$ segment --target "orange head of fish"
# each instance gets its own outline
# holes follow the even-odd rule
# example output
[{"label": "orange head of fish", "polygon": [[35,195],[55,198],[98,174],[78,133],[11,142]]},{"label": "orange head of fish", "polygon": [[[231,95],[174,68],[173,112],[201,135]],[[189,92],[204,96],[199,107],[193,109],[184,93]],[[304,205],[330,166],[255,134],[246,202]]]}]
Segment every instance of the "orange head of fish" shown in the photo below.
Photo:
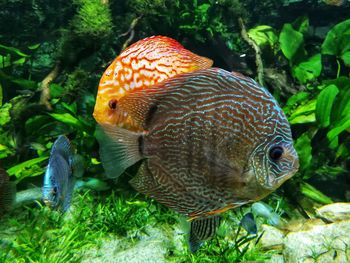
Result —
[{"label": "orange head of fish", "polygon": [[139,41],[130,46],[119,55],[105,71],[100,81],[93,115],[96,121],[102,125],[106,124],[113,125],[121,124],[122,125],[132,125],[133,120],[128,114],[128,109],[120,105],[120,99],[138,89],[145,89],[174,76],[183,73],[211,67],[213,62],[209,59],[195,54],[186,49],[179,43],[175,40],[164,36],[154,36]]}]

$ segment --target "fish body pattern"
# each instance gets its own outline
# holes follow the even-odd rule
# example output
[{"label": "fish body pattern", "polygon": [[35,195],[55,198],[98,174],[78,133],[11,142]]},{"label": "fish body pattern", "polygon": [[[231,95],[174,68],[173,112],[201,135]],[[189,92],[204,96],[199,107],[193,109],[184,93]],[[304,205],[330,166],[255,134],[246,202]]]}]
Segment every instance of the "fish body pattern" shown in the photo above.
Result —
[{"label": "fish body pattern", "polygon": [[7,211],[11,209],[13,205],[15,197],[15,194],[16,190],[14,182],[11,182],[7,173],[4,169],[0,168],[0,212],[3,211]]},{"label": "fish body pattern", "polygon": [[180,43],[171,38],[163,36],[153,36],[141,40],[135,43],[123,51],[111,64],[104,73],[100,81],[93,116],[100,125],[106,124],[117,125],[131,129],[138,130],[138,125],[128,114],[127,110],[120,106],[119,101],[122,97],[135,90],[140,89],[145,89],[174,76],[183,73],[211,67],[213,63],[210,59],[196,55],[183,47]]},{"label": "fish body pattern", "polygon": [[130,182],[136,190],[149,196],[170,208],[190,218],[192,228],[200,229],[194,250],[199,247],[198,240],[203,240],[212,236],[220,221],[217,216],[226,210],[261,199],[276,189],[297,171],[299,164],[297,155],[293,145],[290,127],[283,112],[271,94],[253,80],[238,73],[233,73],[217,68],[210,68],[176,76],[148,89],[134,92],[120,99],[120,104],[127,109],[131,117],[141,124],[143,132],[135,132],[109,125],[101,126],[97,134],[100,145],[100,153],[106,172],[116,178],[128,167],[138,161],[143,160],[137,174]]},{"label": "fish body pattern", "polygon": [[[50,207],[54,209],[58,209],[64,212],[69,208],[71,200],[75,182],[75,173],[82,175],[82,171],[76,171],[76,167],[82,168],[81,162],[80,158],[76,158],[73,152],[70,142],[66,136],[60,135],[54,143],[51,150],[48,167],[47,168],[44,177],[42,193],[42,198],[45,204]],[[76,163],[75,159],[79,159],[79,165],[74,163]]]}]

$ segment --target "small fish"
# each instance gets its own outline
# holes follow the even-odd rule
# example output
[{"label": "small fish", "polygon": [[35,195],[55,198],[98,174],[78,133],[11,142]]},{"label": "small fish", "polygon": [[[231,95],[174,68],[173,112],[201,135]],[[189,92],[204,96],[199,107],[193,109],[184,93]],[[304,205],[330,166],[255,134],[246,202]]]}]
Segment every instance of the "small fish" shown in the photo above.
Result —
[{"label": "small fish", "polygon": [[298,156],[294,148],[289,124],[283,112],[271,94],[253,80],[238,73],[233,73],[217,68],[211,68],[177,75],[149,88],[135,91],[120,98],[119,105],[128,111],[129,116],[140,124],[142,131],[133,131],[113,125],[99,125],[96,135],[100,145],[100,155],[108,177],[117,178],[131,165],[140,162],[140,166],[137,174],[129,183],[138,191],[147,195],[168,207],[188,217],[191,222],[190,247],[192,252],[199,248],[203,240],[211,238],[220,224],[220,214],[229,209],[262,199],[276,189],[284,182],[295,174],[299,166]]},{"label": "small fish", "polygon": [[130,118],[127,111],[119,103],[120,99],[127,94],[137,90],[146,88],[152,86],[178,74],[212,67],[213,61],[207,58],[199,56],[189,51],[174,39],[163,36],[153,36],[141,40],[135,43],[123,51],[104,72],[99,84],[93,116],[99,124],[115,124],[132,129],[138,129],[138,124]]},{"label": "small fish", "polygon": [[276,226],[280,225],[281,221],[280,217],[277,213],[273,211],[272,207],[271,207],[265,203],[260,201],[261,202],[257,202],[252,205],[252,212],[257,216],[258,216],[262,217],[266,219],[267,224],[274,226]]},{"label": "small fish", "polygon": [[10,210],[13,206],[15,195],[16,190],[14,182],[10,182],[9,176],[5,170],[0,168],[0,212]]},{"label": "small fish", "polygon": [[348,1],[344,0],[323,0],[321,1],[325,3],[325,4],[339,7],[343,5]]},{"label": "small fish", "polygon": [[254,216],[250,211],[249,213],[245,214],[242,219],[241,218],[240,224],[247,232],[249,234],[257,235],[257,226],[255,221]]},{"label": "small fish", "polygon": [[31,188],[17,192],[16,195],[14,206],[16,208],[26,205],[34,203],[37,201],[40,201],[42,197],[42,189],[39,187],[33,187]]},{"label": "small fish", "polygon": [[110,189],[110,187],[105,181],[95,178],[84,178],[84,180],[77,180],[75,184],[74,189],[86,189],[98,191],[104,191]]},{"label": "small fish", "polygon": [[43,200],[46,205],[54,209],[58,209],[64,212],[69,208],[75,183],[75,175],[82,176],[83,172],[80,170],[83,169],[81,164],[82,160],[74,154],[70,142],[66,136],[60,135],[54,143],[51,150],[48,166],[44,176],[42,195]]}]

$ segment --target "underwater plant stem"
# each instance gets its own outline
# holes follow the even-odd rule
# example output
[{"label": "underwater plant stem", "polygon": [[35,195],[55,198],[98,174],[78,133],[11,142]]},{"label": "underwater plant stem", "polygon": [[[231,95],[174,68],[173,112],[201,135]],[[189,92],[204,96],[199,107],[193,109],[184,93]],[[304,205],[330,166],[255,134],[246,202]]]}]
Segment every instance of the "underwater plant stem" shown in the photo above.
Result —
[{"label": "underwater plant stem", "polygon": [[337,60],[337,75],[336,75],[338,79],[340,75],[341,66],[339,61],[337,58],[336,62]]},{"label": "underwater plant stem", "polygon": [[41,92],[40,103],[46,106],[47,109],[51,111],[52,107],[49,101],[50,99],[50,91],[49,86],[52,81],[57,77],[60,71],[60,63],[56,63],[55,67],[51,70],[51,71],[43,80],[40,84]]},{"label": "underwater plant stem", "polygon": [[257,72],[258,83],[263,86],[264,86],[264,76],[263,72],[264,68],[263,69],[263,64],[261,56],[261,52],[260,48],[253,39],[251,39],[248,35],[242,18],[240,17],[238,20],[241,30],[241,35],[242,37],[255,51],[256,62]]},{"label": "underwater plant stem", "polygon": [[125,42],[124,43],[122,47],[121,52],[128,47],[130,43],[133,39],[135,34],[134,28],[135,28],[138,22],[142,17],[144,15],[141,15],[132,20],[132,21],[129,28],[126,32],[119,35],[119,37],[125,36],[129,34],[129,36]]}]

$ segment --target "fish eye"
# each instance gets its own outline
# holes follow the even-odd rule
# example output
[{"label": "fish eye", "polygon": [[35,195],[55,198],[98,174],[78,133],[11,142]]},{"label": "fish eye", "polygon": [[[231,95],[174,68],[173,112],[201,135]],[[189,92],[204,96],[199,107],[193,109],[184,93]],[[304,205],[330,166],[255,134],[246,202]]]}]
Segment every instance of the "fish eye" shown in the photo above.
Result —
[{"label": "fish eye", "polygon": [[270,148],[269,152],[269,156],[271,160],[276,161],[280,159],[283,154],[283,148],[280,146],[274,146]]},{"label": "fish eye", "polygon": [[111,110],[112,108],[113,110],[116,109],[117,105],[117,100],[115,99],[111,99],[108,104]]},{"label": "fish eye", "polygon": [[56,195],[58,190],[57,187],[54,187],[52,191],[54,196],[55,195]]}]

